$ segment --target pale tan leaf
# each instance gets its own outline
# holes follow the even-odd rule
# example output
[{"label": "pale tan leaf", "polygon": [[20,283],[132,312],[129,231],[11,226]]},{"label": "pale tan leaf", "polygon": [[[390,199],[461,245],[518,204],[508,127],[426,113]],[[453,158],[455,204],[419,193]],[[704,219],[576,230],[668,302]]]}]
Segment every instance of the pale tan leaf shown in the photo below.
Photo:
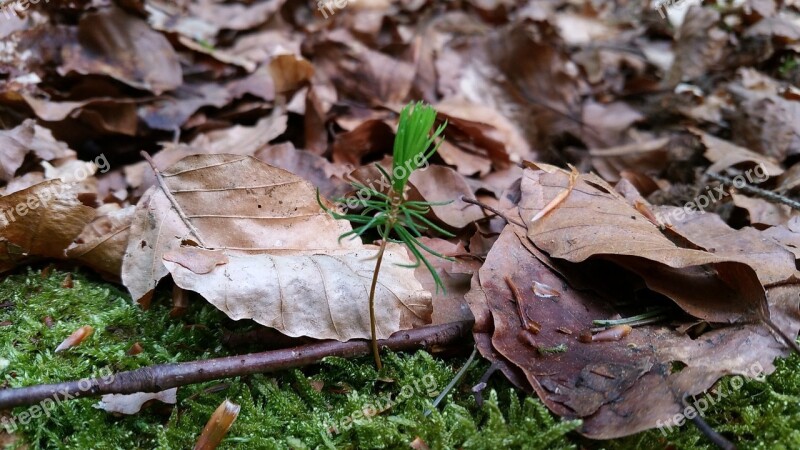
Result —
[{"label": "pale tan leaf", "polygon": [[[248,156],[219,154],[189,156],[161,173],[159,182],[140,201],[131,229],[131,237],[123,263],[122,280],[135,300],[146,300],[160,279],[170,273],[179,287],[197,292],[234,319],[253,319],[293,337],[303,335],[323,339],[341,339],[364,338],[370,335],[367,302],[376,248],[363,246],[359,240],[339,240],[340,235],[352,230],[348,222],[334,220],[318,206],[314,187],[299,177]],[[389,260],[382,268],[377,295],[379,336],[385,337],[409,324],[430,319],[430,295],[414,277],[412,270],[398,266],[412,264],[403,252],[393,251],[386,256]]]},{"label": "pale tan leaf", "polygon": [[156,400],[168,404],[177,404],[177,388],[172,388],[156,393],[150,393],[140,392],[132,394],[111,394],[103,395],[98,403],[93,407],[113,413],[129,415],[138,413],[146,403]]},{"label": "pale tan leaf", "polygon": [[121,272],[123,256],[128,243],[130,227],[136,208],[132,205],[125,208],[119,208],[97,217],[85,227],[81,233],[67,249],[66,254],[69,258],[76,259],[84,263],[103,274],[119,277]]},{"label": "pale tan leaf", "polygon": [[[197,292],[234,320],[250,319],[290,336],[311,336],[318,339],[334,339],[342,341],[370,336],[368,294],[374,269],[377,247],[369,246],[361,250],[343,249],[285,255],[256,254],[246,255],[228,254],[228,263],[216,265],[208,274],[165,259],[164,264],[179,287]],[[398,265],[409,263],[402,248],[393,246],[385,253],[375,300],[377,335],[380,340],[386,338],[399,329],[403,310],[408,309],[416,316],[430,316],[430,294],[422,289],[411,270]],[[170,253],[170,257],[188,250],[184,248]],[[190,249],[196,253],[213,253],[208,250]],[[216,254],[208,257],[216,260]]]},{"label": "pale tan leaf", "polygon": [[699,137],[706,148],[705,157],[714,163],[707,170],[711,172],[718,172],[738,164],[747,163],[751,165],[761,166],[762,174],[756,173],[756,180],[764,182],[767,176],[778,176],[784,173],[783,168],[772,158],[752,151],[706,133],[690,127],[690,131]]}]

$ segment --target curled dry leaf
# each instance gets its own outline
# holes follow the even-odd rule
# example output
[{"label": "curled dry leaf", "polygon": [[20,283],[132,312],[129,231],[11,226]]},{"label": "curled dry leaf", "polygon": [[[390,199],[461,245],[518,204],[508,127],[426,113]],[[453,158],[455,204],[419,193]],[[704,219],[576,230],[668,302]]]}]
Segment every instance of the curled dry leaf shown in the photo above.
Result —
[{"label": "curled dry leaf", "polygon": [[703,251],[679,247],[664,235],[655,224],[618,194],[600,178],[591,174],[578,175],[570,194],[538,221],[531,221],[573,184],[572,175],[567,171],[540,164],[545,170],[525,169],[521,185],[522,195],[520,206],[523,219],[528,227],[528,236],[535,245],[552,257],[578,263],[594,257],[610,261],[642,277],[649,288],[670,298],[688,313],[711,322],[738,322],[744,320],[759,319],[767,312],[764,291],[753,268],[732,258],[727,258]]},{"label": "curled dry leaf", "polygon": [[732,194],[733,202],[737,207],[745,209],[749,216],[750,224],[754,226],[761,227],[781,225],[786,223],[794,217],[800,216],[800,211],[794,209],[787,205],[771,202],[761,198],[748,197],[734,192]]},{"label": "curled dry leaf", "polygon": [[638,171],[651,173],[660,171],[667,162],[669,138],[660,138],[641,142],[637,142],[609,148],[590,150],[592,164],[600,175],[607,181],[614,182],[622,178],[622,172],[629,169],[634,169]]},{"label": "curled dry leaf", "polygon": [[81,233],[66,250],[66,256],[72,259],[77,259],[103,274],[118,278],[121,273],[123,255],[128,243],[130,227],[136,207],[132,205],[124,208],[118,208],[97,217],[86,226]]},{"label": "curled dry leaf", "polygon": [[[688,215],[681,220],[672,221],[672,230],[695,245],[713,253],[717,256],[742,262],[752,267],[756,272],[761,283],[765,286],[780,284],[796,279],[797,269],[795,268],[794,255],[777,243],[769,239],[764,239],[760,231],[750,227],[746,227],[738,230],[733,229],[722,220],[719,215],[710,213]],[[656,208],[657,213],[663,215],[669,214],[678,208],[663,206]]]},{"label": "curled dry leaf", "polygon": [[[595,319],[614,317],[622,312],[601,297],[606,288],[596,284],[578,290],[549,267],[554,263],[531,244],[521,230],[508,225],[492,248],[476,278],[467,299],[476,318],[475,335],[481,353],[491,361],[497,363],[515,384],[525,389],[532,388],[552,412],[567,418],[579,418],[584,421],[580,433],[595,439],[606,439],[628,435],[657,426],[683,410],[682,396],[698,394],[711,387],[719,377],[733,374],[752,375],[756,366],[768,374],[774,370],[773,359],[788,353],[786,347],[762,324],[732,325],[714,329],[695,339],[669,326],[654,324],[632,328],[619,328],[588,343],[580,342],[580,331],[589,328]],[[796,287],[783,286],[769,290],[769,304],[773,319],[787,334],[795,333],[800,327],[800,320],[794,312],[797,308]],[[538,298],[530,288],[531,280],[562,288],[558,302]],[[523,325],[520,313],[541,325],[538,334],[532,334]],[[516,295],[510,288],[506,278],[519,288]],[[676,361],[684,368],[676,372],[673,368]],[[574,194],[583,188],[579,183]]]},{"label": "curled dry leaf", "polygon": [[760,173],[756,173],[756,179],[759,181],[765,181],[765,179],[758,179],[767,176],[771,177],[783,175],[784,169],[772,158],[749,150],[691,127],[690,131],[699,137],[707,149],[704,156],[713,163],[708,169],[708,171],[718,173],[730,167],[744,163],[749,163],[750,168],[756,165],[761,166]]},{"label": "curled dry leaf", "polygon": [[91,326],[86,325],[81,327],[74,332],[58,345],[54,351],[56,353],[75,347],[79,345],[93,334],[94,330],[95,329]]},{"label": "curled dry leaf", "polygon": [[[122,280],[135,300],[146,299],[160,279],[170,273],[179,287],[197,292],[234,319],[250,318],[289,335],[341,340],[369,337],[368,290],[377,248],[352,240],[338,241],[340,235],[351,230],[349,223],[335,220],[319,208],[314,187],[288,172],[265,164],[251,157],[232,155],[195,155],[184,159],[163,172],[160,183],[148,191],[139,203],[131,229],[132,236],[123,263]],[[376,302],[381,310],[378,320],[379,338],[387,337],[394,332],[430,320],[430,293],[424,290],[411,271],[398,265],[411,263],[403,251],[392,250],[386,257],[392,262],[381,271]]]},{"label": "curled dry leaf", "polygon": [[27,119],[20,125],[10,130],[0,130],[0,169],[0,180],[8,182],[14,177],[15,173],[22,165],[28,153],[33,152],[40,160],[49,161],[60,158],[75,157],[75,152],[69,149],[65,143],[55,140],[50,130],[39,126],[33,119]]},{"label": "curled dry leaf", "polygon": [[240,406],[225,399],[219,406],[212,415],[203,430],[195,445],[194,450],[214,450],[221,442],[238,416],[240,410]]},{"label": "curled dry leaf", "polygon": [[103,395],[100,402],[93,406],[111,413],[130,415],[138,413],[147,402],[158,401],[168,404],[177,404],[177,388],[172,388],[156,393],[146,393],[142,392],[131,394],[113,394]]},{"label": "curled dry leaf", "polygon": [[94,217],[96,213],[94,209],[85,205],[79,200],[76,185],[63,183],[59,180],[44,182],[0,198],[0,272],[10,270],[19,264],[39,258],[65,259],[64,251]]},{"label": "curled dry leaf", "polygon": [[182,80],[182,73],[177,55],[167,39],[161,34],[151,29],[143,20],[131,15],[116,7],[109,7],[82,16],[77,30],[77,42],[70,42],[62,48],[63,65],[58,69],[62,75],[71,72],[106,75],[136,88],[149,90],[157,94],[180,87]]}]

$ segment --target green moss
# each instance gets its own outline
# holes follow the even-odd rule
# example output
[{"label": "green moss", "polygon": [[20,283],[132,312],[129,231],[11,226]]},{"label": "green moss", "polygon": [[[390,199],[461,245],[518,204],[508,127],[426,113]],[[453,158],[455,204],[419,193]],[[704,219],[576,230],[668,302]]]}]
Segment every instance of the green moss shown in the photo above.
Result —
[{"label": "green moss", "polygon": [[[449,394],[444,407],[423,416],[440,389],[450,381],[465,358],[442,360],[421,351],[411,355],[385,353],[385,371],[379,376],[368,357],[352,360],[329,358],[317,366],[275,374],[254,376],[184,387],[179,390],[179,403],[174,407],[156,405],[136,415],[119,418],[92,407],[98,399],[84,399],[62,403],[26,424],[17,423],[24,442],[33,448],[98,449],[158,448],[171,449],[190,449],[214,409],[226,398],[243,407],[221,448],[251,449],[322,448],[407,448],[417,436],[433,448],[489,449],[494,448],[576,448],[565,436],[579,425],[575,422],[563,422],[550,415],[537,399],[527,398],[521,401],[518,393],[498,377],[484,407],[478,407],[465,387]],[[152,364],[223,356],[230,353],[221,345],[223,328],[236,325],[204,302],[196,302],[182,319],[170,319],[164,302],[158,302],[147,312],[132,304],[128,296],[115,287],[73,272],[74,288],[66,289],[61,286],[66,273],[57,271],[42,279],[40,272],[29,270],[25,275],[14,275],[0,283],[0,299],[14,304],[0,311],[0,321],[10,324],[0,328],[0,356],[9,362],[2,373],[6,386],[17,387],[105,374],[107,369],[128,370]],[[55,355],[54,348],[74,330],[87,324],[95,327],[95,334],[79,346]],[[468,381],[477,379],[487,365],[481,362],[468,372]],[[145,351],[137,356],[127,356],[127,350],[138,341]],[[29,408],[20,407],[12,411],[17,418]],[[45,316],[53,320],[52,328],[45,325]]]},{"label": "green moss", "polygon": [[[614,449],[714,449],[695,427],[687,424],[664,436],[658,429],[623,439],[603,442],[589,442],[570,432],[578,423],[556,420],[536,399],[524,398],[499,376],[494,376],[486,404],[478,408],[468,390],[488,367],[484,361],[473,365],[463,381],[429,417],[423,416],[433,399],[464,362],[465,358],[438,359],[427,353],[395,354],[384,352],[385,372],[379,376],[369,358],[354,359],[328,358],[323,363],[303,369],[181,387],[177,406],[155,405],[134,416],[116,417],[92,407],[98,399],[83,399],[64,403],[26,424],[19,424],[18,434],[31,448],[98,449],[190,449],[211,413],[226,397],[243,407],[221,448],[229,449],[406,448],[418,436],[433,449],[453,448],[476,449],[554,449],[584,447]],[[169,319],[169,308],[160,300],[147,312],[132,304],[128,296],[116,287],[73,272],[74,288],[66,289],[61,286],[66,273],[56,271],[43,279],[39,271],[30,271],[6,278],[0,285],[0,372],[5,386],[14,387],[82,378],[105,373],[103,369],[128,370],[152,364],[225,356],[230,351],[221,345],[223,330],[239,326],[201,300],[193,303],[185,317]],[[733,389],[730,377],[720,387],[731,394],[711,406],[704,416],[710,425],[743,448],[766,449],[800,449],[800,357],[777,361],[778,370],[764,382],[747,380],[739,390]],[[93,336],[79,346],[59,354],[52,353],[56,346],[77,328],[90,324],[96,330]],[[135,341],[141,344],[145,352],[135,356],[125,354]],[[29,408],[14,409],[17,418]],[[52,318],[52,328],[45,325],[45,317]]]}]

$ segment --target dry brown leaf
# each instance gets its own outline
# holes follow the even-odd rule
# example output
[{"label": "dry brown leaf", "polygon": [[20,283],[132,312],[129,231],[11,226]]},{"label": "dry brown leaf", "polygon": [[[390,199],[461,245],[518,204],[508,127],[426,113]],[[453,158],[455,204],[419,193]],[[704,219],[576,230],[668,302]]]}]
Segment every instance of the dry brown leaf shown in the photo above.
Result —
[{"label": "dry brown leaf", "polygon": [[[515,383],[529,384],[553,412],[564,417],[583,419],[582,434],[595,439],[606,439],[629,435],[657,426],[684,409],[679,400],[685,395],[697,394],[711,387],[719,377],[732,374],[754,375],[751,367],[760,367],[765,374],[774,371],[773,358],[787,354],[787,349],[762,325],[735,325],[712,330],[697,340],[670,327],[659,324],[636,327],[623,340],[583,343],[578,340],[581,330],[591,327],[592,320],[613,317],[617,312],[614,307],[590,291],[575,289],[536,256],[540,252],[528,244],[521,228],[518,235],[508,225],[489,254],[467,299],[476,317],[475,338],[484,340],[488,329],[491,334],[491,347],[479,344],[482,354],[494,362],[509,362],[524,373],[524,379],[516,379]],[[800,329],[800,321],[792,311],[797,308],[796,286],[786,286],[770,290],[770,308],[781,329],[790,335]],[[557,301],[537,297],[529,287],[535,281],[560,288]],[[542,329],[533,336],[521,325],[520,310],[531,320],[538,322]],[[508,276],[518,288],[517,304],[506,280]],[[546,350],[566,346],[565,352],[548,354]],[[674,361],[686,365],[679,371],[673,371]]]},{"label": "dry brown leaf", "polygon": [[674,50],[675,58],[671,67],[665,78],[665,82],[672,87],[683,81],[690,80],[705,75],[711,68],[716,66],[723,58],[728,40],[728,33],[720,28],[720,13],[712,9],[690,6],[686,19],[681,25],[676,38],[676,44]]},{"label": "dry brown leaf", "polygon": [[94,209],[83,204],[78,198],[79,190],[72,184],[65,184],[58,180],[43,182],[31,187],[0,198],[0,255],[0,273],[9,270],[19,264],[40,258],[64,259],[66,249],[94,217],[96,213]]},{"label": "dry brown leaf", "polygon": [[[473,192],[463,176],[451,168],[437,165],[430,165],[429,167],[417,170],[410,175],[409,179],[407,196],[409,200],[420,200],[430,202],[450,202],[445,204],[432,205],[429,215],[452,228],[461,229],[485,217],[482,209],[476,205],[463,202],[462,197],[475,200]],[[356,180],[365,185],[380,191],[385,190],[386,184],[381,173],[371,165],[358,168],[350,175]],[[391,170],[391,159],[387,157],[379,163],[387,170]]]},{"label": "dry brown leaf", "polygon": [[737,84],[728,86],[728,90],[739,100],[736,108],[737,114],[732,116],[731,129],[734,141],[740,145],[778,161],[783,161],[786,157],[800,153],[800,102],[786,99],[769,91],[762,91],[746,88]]},{"label": "dry brown leaf", "polygon": [[97,217],[89,223],[75,240],[65,251],[68,258],[79,260],[101,273],[116,278],[120,278],[123,257],[128,244],[130,227],[136,207],[132,205],[124,208],[115,208]]},{"label": "dry brown leaf", "polygon": [[257,151],[254,156],[265,163],[288,171],[303,178],[319,188],[322,195],[326,198],[339,198],[352,189],[349,183],[344,182],[345,177],[350,171],[350,167],[332,163],[324,158],[302,149],[295,149],[291,142],[274,145],[269,145]]},{"label": "dry brown leaf", "polygon": [[[314,187],[299,177],[246,156],[228,155],[195,155],[184,159],[163,172],[161,182],[148,191],[139,203],[131,230],[131,238],[123,263],[122,280],[135,300],[146,299],[160,279],[170,273],[180,288],[199,292],[209,301],[234,319],[251,318],[291,336],[303,335],[323,339],[348,339],[370,337],[367,301],[376,247],[366,246],[355,240],[338,241],[339,235],[351,230],[348,222],[334,220],[318,206]],[[381,271],[376,299],[381,311],[378,317],[379,336],[385,337],[402,328],[430,320],[430,296],[408,270],[388,263]],[[393,251],[387,256],[392,264],[411,264],[404,252]]]},{"label": "dry brown leaf", "polygon": [[521,215],[528,228],[528,237],[551,257],[580,263],[593,257],[611,261],[642,277],[649,288],[670,298],[691,315],[713,322],[735,322],[760,318],[766,307],[764,292],[754,270],[747,265],[703,251],[681,248],[664,236],[656,225],[621,197],[599,177],[589,174],[580,175],[573,190],[560,205],[535,223],[530,220],[570,186],[570,172],[539,164],[550,171],[526,169],[522,181]]},{"label": "dry brown leaf", "polygon": [[[763,237],[762,233],[754,228],[748,227],[736,230],[727,225],[717,214],[709,213],[690,215],[681,220],[673,220],[671,229],[679,234],[694,244],[712,253],[717,256],[746,263],[756,271],[762,284],[768,286],[790,282],[797,272],[795,265],[793,254],[776,243]],[[668,214],[677,208],[661,206],[654,210],[659,214]]]},{"label": "dry brown leaf", "polygon": [[213,131],[199,136],[190,142],[191,147],[202,150],[195,153],[222,153],[251,156],[264,147],[271,141],[285,132],[287,125],[287,116],[276,109],[271,115],[261,119],[253,126],[243,126],[239,125],[226,129]]},{"label": "dry brown leaf", "polygon": [[313,60],[315,68],[329,76],[340,96],[367,104],[397,104],[405,100],[411,88],[415,73],[414,65],[410,62],[400,60],[369,48],[360,43],[359,39],[342,29],[338,29],[326,35],[325,39],[315,44],[313,50],[314,56]]},{"label": "dry brown leaf", "polygon": [[694,128],[690,128],[690,131],[699,137],[707,149],[704,156],[713,163],[707,170],[711,172],[721,173],[724,169],[744,163],[750,163],[749,166],[760,165],[762,173],[769,177],[782,175],[784,171],[780,164],[771,158],[736,145],[730,142],[718,138]]},{"label": "dry brown leaf", "polygon": [[0,180],[8,182],[13,178],[16,172],[22,165],[28,153],[33,152],[37,158],[46,161],[62,158],[74,158],[76,154],[64,143],[56,140],[52,135],[51,131],[36,124],[35,120],[27,119],[20,125],[10,130],[0,130],[0,171]]},{"label": "dry brown leaf", "polygon": [[150,28],[146,22],[115,7],[111,7],[83,15],[78,26],[78,43],[69,43],[62,48],[63,65],[58,69],[62,75],[73,71],[82,74],[96,74],[107,75],[136,88],[149,90],[157,94],[179,87],[182,82],[182,73],[177,54],[164,36]]},{"label": "dry brown leaf", "polygon": [[733,192],[732,194],[733,202],[737,207],[745,209],[749,216],[750,224],[762,228],[785,224],[794,217],[800,216],[800,212],[786,205],[778,203],[770,202],[764,199],[750,197]]},{"label": "dry brown leaf", "polygon": [[381,120],[367,120],[360,124],[352,130],[344,133],[338,134],[333,145],[332,154],[333,163],[348,163],[356,166],[360,165],[363,157],[373,153],[383,154],[388,152],[392,147],[394,140],[394,133],[391,127]]},{"label": "dry brown leaf", "polygon": [[622,173],[631,169],[646,173],[657,173],[667,164],[669,138],[660,138],[641,142],[631,143],[615,147],[600,149],[591,149],[589,152],[593,166],[604,179],[610,182],[619,181]]},{"label": "dry brown leaf", "polygon": [[524,135],[529,147],[540,152],[548,150],[554,139],[569,130],[579,135],[580,111],[579,70],[560,49],[563,45],[552,26],[544,22],[519,21],[489,33],[482,33],[467,45],[456,39],[442,52],[449,57],[437,58],[436,68],[440,75],[440,90],[446,90],[446,98],[463,97],[472,103],[494,109],[513,123]]},{"label": "dry brown leaf", "polygon": [[[204,267],[199,267],[211,250],[183,248],[165,254],[163,260],[178,287],[197,292],[232,319],[249,319],[293,337],[308,336],[318,339],[335,339],[341,341],[370,337],[369,303],[367,294],[374,270],[377,247],[367,245],[362,249],[349,249],[299,252],[295,255],[250,254],[246,255],[229,254],[226,261],[213,260],[223,255],[209,255],[212,261]],[[399,265],[410,263],[403,248],[395,245],[388,247],[384,257],[386,265],[381,268],[375,302],[377,334],[379,339],[385,339],[398,330],[410,327],[408,321],[415,317],[424,318],[423,323],[430,317],[430,294],[422,288],[409,269]]]}]

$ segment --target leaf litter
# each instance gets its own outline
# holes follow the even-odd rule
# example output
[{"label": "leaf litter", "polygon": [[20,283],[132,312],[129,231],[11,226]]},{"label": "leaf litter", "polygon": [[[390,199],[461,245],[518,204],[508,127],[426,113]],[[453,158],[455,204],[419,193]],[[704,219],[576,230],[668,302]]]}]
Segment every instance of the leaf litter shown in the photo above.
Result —
[{"label": "leaf litter", "polygon": [[[339,241],[353,227],[328,216],[316,202],[315,187],[328,199],[357,194],[348,184],[353,178],[367,185],[381,176],[374,162],[387,169],[401,108],[410,100],[425,100],[438,110],[437,123],[449,123],[431,167],[411,175],[407,196],[416,201],[438,202],[425,217],[454,236],[429,231],[420,241],[451,259],[433,262],[433,271],[403,268],[414,259],[400,246],[390,246],[377,299],[381,339],[403,329],[473,317],[477,348],[522,390],[536,393],[554,414],[584,420],[579,432],[591,438],[621,437],[651,428],[682,410],[683,397],[709,390],[722,375],[743,374],[755,362],[772,372],[774,359],[788,354],[787,344],[775,330],[795,339],[799,329],[797,264],[800,227],[790,201],[797,198],[797,155],[800,151],[797,5],[754,1],[740,7],[689,6],[685,17],[673,12],[663,19],[648,5],[587,2],[467,2],[437,6],[421,2],[353,2],[326,18],[311,4],[271,0],[244,4],[191,1],[183,9],[157,0],[120,5],[46,4],[0,26],[0,118],[2,122],[0,272],[42,260],[72,261],[124,285],[135,301],[147,306],[160,282],[196,293],[235,320],[250,320],[291,337],[346,340],[369,337],[369,318],[365,316],[375,236]],[[81,165],[103,155],[112,168],[102,174]],[[721,193],[701,208],[700,195]],[[152,164],[141,160],[142,149],[152,156]],[[711,175],[730,177],[727,185]]]}]

